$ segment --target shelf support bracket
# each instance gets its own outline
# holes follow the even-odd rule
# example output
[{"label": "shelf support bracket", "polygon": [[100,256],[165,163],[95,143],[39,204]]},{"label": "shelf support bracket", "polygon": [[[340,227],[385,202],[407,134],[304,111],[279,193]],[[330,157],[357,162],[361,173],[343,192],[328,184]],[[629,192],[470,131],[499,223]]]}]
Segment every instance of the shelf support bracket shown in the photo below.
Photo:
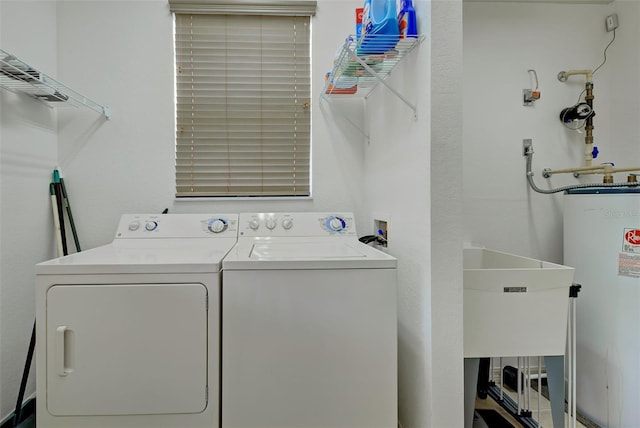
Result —
[{"label": "shelf support bracket", "polygon": [[349,114],[340,107],[339,107],[337,103],[333,103],[330,98],[323,93],[320,98],[321,102],[323,100],[330,105],[330,107],[342,115],[342,119],[344,120],[357,130],[368,142],[370,139],[369,135],[363,130],[361,126],[356,123],[349,118]]},{"label": "shelf support bracket", "polygon": [[417,115],[416,106],[415,106],[401,94],[385,81],[387,80],[383,78],[364,61],[358,56],[354,50],[348,48],[350,55],[351,59],[356,61],[371,75],[376,78],[378,82],[382,84],[395,95],[403,102],[412,110],[414,114],[414,118],[417,119]]}]

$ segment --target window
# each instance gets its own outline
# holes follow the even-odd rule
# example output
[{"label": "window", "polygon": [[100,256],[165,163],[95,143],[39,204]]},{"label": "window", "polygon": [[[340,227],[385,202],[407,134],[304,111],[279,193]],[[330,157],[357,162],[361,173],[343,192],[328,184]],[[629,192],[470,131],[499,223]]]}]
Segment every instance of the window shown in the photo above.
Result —
[{"label": "window", "polygon": [[176,96],[176,197],[285,196],[310,196],[310,133],[311,129],[310,66],[310,17],[315,13],[316,1],[260,1],[169,0],[171,11],[175,13]]}]

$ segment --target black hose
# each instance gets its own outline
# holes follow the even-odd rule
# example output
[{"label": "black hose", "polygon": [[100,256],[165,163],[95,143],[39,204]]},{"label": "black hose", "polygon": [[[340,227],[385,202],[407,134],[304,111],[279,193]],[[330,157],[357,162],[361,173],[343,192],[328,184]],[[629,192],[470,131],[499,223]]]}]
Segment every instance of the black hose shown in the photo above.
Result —
[{"label": "black hose", "polygon": [[36,324],[34,320],[34,322],[27,357],[25,363],[24,369],[19,392],[14,413],[13,428],[17,428],[21,421],[23,402],[25,391],[30,369],[34,351],[35,345],[36,335]]},{"label": "black hose", "polygon": [[376,242],[379,244],[383,245],[387,242],[386,241],[383,236],[379,235],[367,235],[362,237],[361,238],[360,236],[359,241],[365,244],[370,244],[368,243]]},{"label": "black hose", "polygon": [[[63,256],[68,254],[64,230],[64,211],[63,206],[65,206],[68,213],[77,251],[81,251],[80,246],[72,216],[71,208],[69,204],[64,183],[61,178],[59,182],[53,184],[56,196],[57,210],[60,221],[61,232],[63,248]],[[24,396],[34,352],[36,339],[36,321],[34,321],[31,337],[20,386],[14,413],[13,428],[17,428],[21,421]]]}]

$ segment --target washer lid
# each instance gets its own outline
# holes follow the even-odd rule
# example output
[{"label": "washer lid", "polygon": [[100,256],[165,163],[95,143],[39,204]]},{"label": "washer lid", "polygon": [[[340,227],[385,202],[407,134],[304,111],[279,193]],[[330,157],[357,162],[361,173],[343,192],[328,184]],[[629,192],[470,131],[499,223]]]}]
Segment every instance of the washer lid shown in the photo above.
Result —
[{"label": "washer lid", "polygon": [[36,264],[36,274],[82,274],[105,273],[177,273],[218,272],[221,267],[221,261],[235,242],[234,238],[229,239],[216,239],[215,243],[209,239],[168,239],[140,240],[118,240],[110,244]]},{"label": "washer lid", "polygon": [[319,242],[314,244],[295,242],[275,242],[271,243],[257,243],[253,245],[249,258],[256,260],[308,259],[326,259],[366,257],[366,254],[350,246],[335,242]]},{"label": "washer lid", "polygon": [[326,239],[310,239],[279,239],[266,240],[241,239],[223,261],[223,270],[270,269],[342,269],[365,268],[397,268],[397,259],[385,253],[351,238],[339,239],[334,238]]}]

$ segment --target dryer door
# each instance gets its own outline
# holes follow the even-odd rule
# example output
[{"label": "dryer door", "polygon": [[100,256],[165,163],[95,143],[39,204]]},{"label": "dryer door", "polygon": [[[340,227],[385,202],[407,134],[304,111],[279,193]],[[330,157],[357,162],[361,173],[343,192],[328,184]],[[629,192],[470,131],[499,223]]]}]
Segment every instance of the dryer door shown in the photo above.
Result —
[{"label": "dryer door", "polygon": [[190,284],[55,285],[48,290],[46,323],[47,337],[47,408],[50,413],[57,416],[78,415],[121,415],[195,413],[201,412],[207,407],[207,291],[205,285]]}]

